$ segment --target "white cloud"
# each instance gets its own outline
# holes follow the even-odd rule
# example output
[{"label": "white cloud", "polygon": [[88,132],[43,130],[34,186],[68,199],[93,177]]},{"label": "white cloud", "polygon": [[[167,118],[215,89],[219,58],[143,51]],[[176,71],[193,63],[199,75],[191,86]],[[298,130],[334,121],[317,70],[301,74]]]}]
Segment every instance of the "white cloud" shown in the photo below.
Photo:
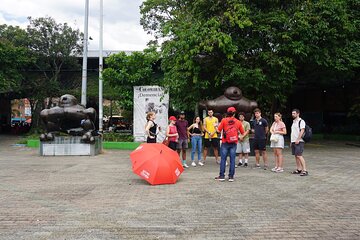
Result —
[{"label": "white cloud", "polygon": [[[147,35],[139,23],[140,19],[139,7],[143,1],[141,0],[103,0],[103,48],[109,50],[142,50],[146,47],[146,43],[154,37]],[[84,32],[85,0],[63,0],[59,1],[43,0],[0,0],[0,22],[3,24],[18,26],[25,28],[29,23],[27,19],[28,15],[34,18],[49,16],[54,18],[58,24],[66,22],[71,26]],[[89,42],[89,48],[94,50],[99,48],[99,32],[100,0],[89,0],[89,35],[94,39]]]}]

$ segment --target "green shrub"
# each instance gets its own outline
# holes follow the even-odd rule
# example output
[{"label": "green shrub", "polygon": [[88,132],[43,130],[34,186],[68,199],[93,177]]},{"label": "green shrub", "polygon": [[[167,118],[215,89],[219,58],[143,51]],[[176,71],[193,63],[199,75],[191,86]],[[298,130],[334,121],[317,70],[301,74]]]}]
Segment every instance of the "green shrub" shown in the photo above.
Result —
[{"label": "green shrub", "polygon": [[103,141],[108,142],[132,142],[134,141],[134,137],[130,134],[118,133],[104,133],[103,137]]}]

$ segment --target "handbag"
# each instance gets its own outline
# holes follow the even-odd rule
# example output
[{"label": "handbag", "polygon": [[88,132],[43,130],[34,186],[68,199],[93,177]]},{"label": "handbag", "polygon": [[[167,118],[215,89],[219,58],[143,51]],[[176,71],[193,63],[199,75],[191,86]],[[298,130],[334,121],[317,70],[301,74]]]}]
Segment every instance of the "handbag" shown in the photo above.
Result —
[{"label": "handbag", "polygon": [[279,135],[277,134],[271,134],[270,141],[274,142],[278,142],[279,140]]},{"label": "handbag", "polygon": [[167,146],[169,146],[169,142],[171,142],[167,139],[169,138],[165,138],[162,143],[163,144]]}]

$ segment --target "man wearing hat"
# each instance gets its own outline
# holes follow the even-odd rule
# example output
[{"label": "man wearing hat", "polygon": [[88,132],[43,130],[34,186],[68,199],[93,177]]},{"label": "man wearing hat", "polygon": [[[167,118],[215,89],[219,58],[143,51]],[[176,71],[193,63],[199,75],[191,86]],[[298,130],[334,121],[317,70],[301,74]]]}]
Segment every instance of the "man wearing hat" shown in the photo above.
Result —
[{"label": "man wearing hat", "polygon": [[225,181],[225,175],[226,161],[227,155],[230,155],[230,160],[229,177],[228,182],[234,182],[235,166],[236,151],[238,139],[238,132],[244,134],[244,130],[242,124],[239,120],[235,118],[236,109],[233,107],[228,107],[226,115],[228,116],[225,118],[223,118],[217,130],[219,132],[223,131],[222,138],[222,142],[220,150],[221,159],[220,166],[220,171],[219,176],[214,179],[221,181]]},{"label": "man wearing hat", "polygon": [[[182,156],[182,163],[184,168],[188,168],[188,166],[186,163],[186,150],[188,147],[188,140],[189,138],[187,129],[188,127],[188,122],[185,118],[185,112],[183,111],[181,111],[178,119],[176,122],[176,126],[178,134],[178,139],[177,150],[180,156],[181,158]],[[181,152],[181,156],[180,154]]]}]

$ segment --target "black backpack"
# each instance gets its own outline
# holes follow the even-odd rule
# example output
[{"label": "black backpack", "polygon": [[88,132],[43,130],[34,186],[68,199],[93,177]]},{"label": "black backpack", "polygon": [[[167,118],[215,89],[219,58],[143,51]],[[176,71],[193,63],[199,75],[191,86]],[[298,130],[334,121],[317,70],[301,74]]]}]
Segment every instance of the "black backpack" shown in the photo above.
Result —
[{"label": "black backpack", "polygon": [[[309,125],[305,124],[305,130],[303,135],[302,138],[304,141],[305,142],[310,142],[313,132],[312,134],[312,129]],[[299,129],[301,132],[300,125],[301,119],[299,122]]]}]

